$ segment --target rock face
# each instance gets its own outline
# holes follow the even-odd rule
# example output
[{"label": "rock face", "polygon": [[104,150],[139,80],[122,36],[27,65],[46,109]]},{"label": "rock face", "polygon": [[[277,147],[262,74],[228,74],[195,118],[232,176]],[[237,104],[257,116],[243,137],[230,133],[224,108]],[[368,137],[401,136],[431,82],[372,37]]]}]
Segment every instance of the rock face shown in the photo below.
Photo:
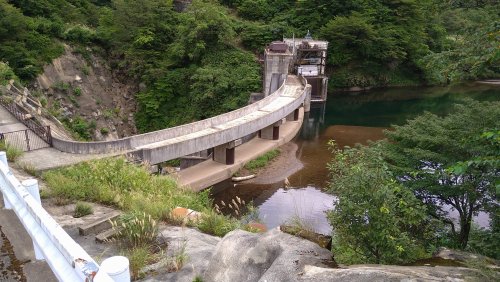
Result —
[{"label": "rock face", "polygon": [[218,237],[211,236],[200,232],[195,229],[172,226],[170,226],[160,232],[160,238],[168,243],[167,255],[167,260],[179,254],[184,253],[187,259],[182,268],[176,272],[166,272],[167,268],[164,261],[149,267],[145,271],[152,270],[158,274],[147,278],[143,281],[165,281],[188,282],[192,282],[196,276],[202,277],[202,273],[207,269],[210,260],[215,251],[217,244],[222,240]]},{"label": "rock face", "polygon": [[328,267],[327,265],[331,260],[331,252],[313,243],[281,232],[275,229],[259,235],[239,230],[234,231],[226,235],[218,245],[215,253],[211,260],[207,270],[203,276],[204,281],[295,281],[299,281],[304,273],[305,266]]},{"label": "rock face", "polygon": [[255,234],[240,230],[236,230],[229,233],[222,239],[201,233],[195,229],[176,227],[169,227],[160,234],[168,243],[167,257],[172,257],[183,248],[188,260],[182,269],[176,272],[166,273],[166,267],[159,264],[148,268],[156,273],[153,277],[149,277],[144,281],[170,281],[191,282],[196,276],[207,282],[279,282],[283,281],[290,282],[300,281],[315,282],[341,282],[403,281],[490,281],[482,276],[475,270],[462,267],[393,266],[381,265],[356,265],[345,267],[335,268],[331,259],[331,252],[311,242],[282,232],[276,229],[263,233]]}]

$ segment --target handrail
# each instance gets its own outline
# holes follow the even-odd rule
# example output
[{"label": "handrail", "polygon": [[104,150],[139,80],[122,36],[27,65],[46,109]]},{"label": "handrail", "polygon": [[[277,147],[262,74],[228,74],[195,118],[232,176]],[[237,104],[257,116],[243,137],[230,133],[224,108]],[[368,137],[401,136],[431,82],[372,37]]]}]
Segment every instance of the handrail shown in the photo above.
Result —
[{"label": "handrail", "polygon": [[0,152],[0,189],[7,207],[12,208],[22,224],[32,239],[36,250],[40,252],[59,281],[113,281],[105,271],[99,271],[99,266],[80,245],[75,242],[28,191],[24,185],[20,183],[10,170],[5,157],[5,152]]},{"label": "handrail", "polygon": [[[208,128],[217,126],[230,121],[235,117],[239,117],[250,114],[262,108],[281,96],[284,92],[286,81],[272,94],[257,102],[224,114],[199,121],[170,128],[155,131],[131,136],[109,141],[96,141],[86,142],[65,140],[56,136],[52,136],[53,147],[64,152],[82,154],[93,154],[107,153],[121,151],[128,151],[141,146],[160,141],[185,135]],[[301,80],[304,87],[307,85]]]},{"label": "handrail", "polygon": [[50,126],[44,126],[35,119],[26,119],[23,113],[19,109],[15,102],[9,100],[3,97],[0,97],[0,105],[2,105],[18,120],[22,122],[25,126],[31,130],[37,135],[44,141],[52,147],[52,138],[50,128]]}]

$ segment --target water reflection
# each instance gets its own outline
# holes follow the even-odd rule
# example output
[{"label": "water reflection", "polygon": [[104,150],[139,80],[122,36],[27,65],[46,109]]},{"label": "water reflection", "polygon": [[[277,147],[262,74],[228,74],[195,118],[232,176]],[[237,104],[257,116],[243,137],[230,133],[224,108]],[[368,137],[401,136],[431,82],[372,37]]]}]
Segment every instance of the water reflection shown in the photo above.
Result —
[{"label": "water reflection", "polygon": [[314,187],[308,186],[308,187],[296,189],[279,189],[275,191],[273,195],[260,205],[259,212],[260,219],[270,228],[276,227],[283,223],[290,224],[296,217],[300,218],[303,224],[321,234],[329,235],[332,229],[327,220],[325,212],[332,209],[334,197],[324,193]]}]

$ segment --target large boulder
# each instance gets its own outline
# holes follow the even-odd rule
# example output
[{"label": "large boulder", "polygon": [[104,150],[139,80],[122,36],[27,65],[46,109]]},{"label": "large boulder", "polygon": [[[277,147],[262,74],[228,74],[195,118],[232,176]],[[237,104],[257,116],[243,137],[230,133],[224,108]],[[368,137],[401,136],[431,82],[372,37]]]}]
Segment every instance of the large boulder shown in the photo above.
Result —
[{"label": "large boulder", "polygon": [[298,281],[302,274],[303,276],[305,266],[327,267],[331,260],[331,252],[318,246],[317,244],[298,238],[275,229],[262,234],[255,234],[240,230],[233,231],[226,235],[218,245],[214,255],[211,260],[206,271],[203,276],[203,281],[216,281],[220,282],[227,281]]},{"label": "large boulder", "polygon": [[[195,277],[201,275],[207,268],[210,260],[216,249],[217,245],[221,239],[220,238],[202,233],[195,229],[191,228],[172,226],[168,226],[160,232],[159,237],[161,241],[165,241],[168,245],[166,253],[166,259],[154,265],[150,266],[143,270],[148,274],[144,281],[165,281],[188,282],[192,282]],[[185,262],[181,269],[177,271],[173,271],[169,270],[169,266],[176,256],[185,256]]]}]

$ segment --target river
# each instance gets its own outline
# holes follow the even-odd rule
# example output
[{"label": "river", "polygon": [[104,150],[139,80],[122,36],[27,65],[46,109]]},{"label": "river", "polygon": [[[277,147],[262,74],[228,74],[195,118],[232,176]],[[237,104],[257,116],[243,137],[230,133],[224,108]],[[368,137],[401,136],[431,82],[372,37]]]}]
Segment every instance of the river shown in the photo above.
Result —
[{"label": "river", "polygon": [[[365,144],[370,140],[374,141],[383,138],[383,130],[395,125],[400,125],[426,111],[441,115],[448,113],[454,104],[465,98],[483,101],[500,101],[500,86],[477,83],[467,83],[445,87],[423,87],[395,88],[356,93],[337,93],[329,95],[327,102],[323,104],[314,104],[310,113],[305,115],[301,131],[294,141],[298,146],[297,158],[304,164],[303,168],[289,177],[291,188],[285,189],[282,181],[267,185],[245,184],[222,184],[226,189],[214,195],[215,202],[238,196],[247,202],[252,201],[258,208],[261,221],[271,228],[298,218],[306,225],[323,234],[330,234],[332,229],[327,220],[325,211],[332,209],[334,197],[322,191],[327,187],[328,173],[326,165],[332,157],[327,146],[328,140],[335,139],[339,146],[353,146],[357,143]],[[487,215],[483,213],[474,219],[479,226],[486,227],[489,220]]]}]

